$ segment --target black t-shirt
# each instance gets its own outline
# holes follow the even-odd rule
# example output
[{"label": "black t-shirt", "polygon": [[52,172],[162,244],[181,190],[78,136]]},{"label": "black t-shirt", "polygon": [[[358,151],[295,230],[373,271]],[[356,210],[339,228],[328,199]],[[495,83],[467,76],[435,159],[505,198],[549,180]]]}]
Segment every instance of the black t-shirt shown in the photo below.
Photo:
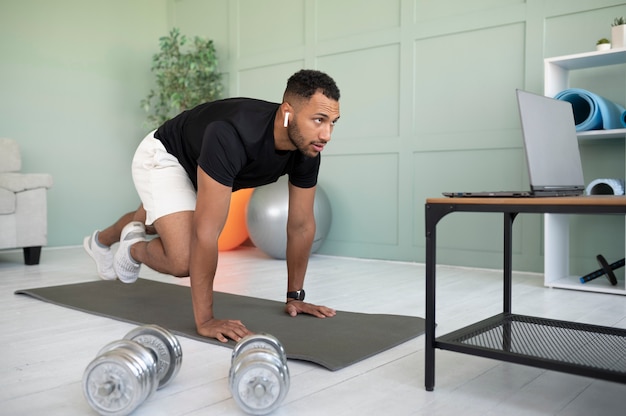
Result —
[{"label": "black t-shirt", "polygon": [[232,187],[233,191],[244,188],[251,188],[275,182],[281,175],[288,174],[290,182],[297,187],[308,188],[316,185],[320,162],[320,155],[314,158],[305,157],[300,151],[276,151],[273,132],[275,115],[279,104],[247,98],[234,98],[205,103],[184,112],[163,124],[155,133],[155,137],[161,141],[168,152],[176,157],[187,173],[197,190],[197,166],[221,184]]}]

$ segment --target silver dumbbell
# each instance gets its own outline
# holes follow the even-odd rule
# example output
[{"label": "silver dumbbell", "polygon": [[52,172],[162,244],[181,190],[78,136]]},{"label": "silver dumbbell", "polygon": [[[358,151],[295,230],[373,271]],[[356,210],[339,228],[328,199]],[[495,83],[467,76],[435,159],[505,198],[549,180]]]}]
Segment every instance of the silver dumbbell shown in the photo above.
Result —
[{"label": "silver dumbbell", "polygon": [[235,401],[241,409],[250,414],[259,415],[265,415],[279,407],[289,390],[290,378],[286,354],[282,345],[274,336],[267,334],[258,334],[245,337],[237,343],[232,353],[231,366],[229,373],[229,387]]},{"label": "silver dumbbell", "polygon": [[83,375],[82,384],[84,394],[90,406],[101,415],[115,416],[128,415],[147,399],[155,391],[169,383],[177,373],[182,363],[182,349],[178,339],[166,330],[156,325],[145,325],[132,330],[122,339],[110,343],[101,349],[94,360],[88,365]]}]

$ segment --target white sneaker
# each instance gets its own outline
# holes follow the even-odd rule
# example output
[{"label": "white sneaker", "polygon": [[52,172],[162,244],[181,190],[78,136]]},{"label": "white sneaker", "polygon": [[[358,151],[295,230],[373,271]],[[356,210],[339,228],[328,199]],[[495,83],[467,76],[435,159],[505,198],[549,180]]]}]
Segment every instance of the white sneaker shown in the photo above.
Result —
[{"label": "white sneaker", "polygon": [[114,280],[117,278],[113,265],[114,260],[112,251],[110,247],[104,247],[98,244],[97,240],[98,230],[95,230],[92,235],[84,238],[83,242],[83,246],[88,255],[93,259],[96,264],[98,276],[104,280]]},{"label": "white sneaker", "polygon": [[114,257],[114,269],[121,282],[128,283],[134,283],[138,278],[141,265],[132,258],[130,254],[130,247],[134,244],[141,241],[146,241],[145,232],[145,227],[143,223],[137,221],[133,221],[126,225],[121,232],[119,247]]}]

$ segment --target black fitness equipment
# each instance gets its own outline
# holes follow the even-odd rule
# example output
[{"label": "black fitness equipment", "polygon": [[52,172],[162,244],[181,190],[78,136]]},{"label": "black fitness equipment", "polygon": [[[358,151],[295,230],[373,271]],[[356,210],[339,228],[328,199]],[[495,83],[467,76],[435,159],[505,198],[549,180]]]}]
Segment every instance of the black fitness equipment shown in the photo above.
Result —
[{"label": "black fitness equipment", "polygon": [[601,267],[601,268],[594,271],[584,276],[580,277],[580,282],[584,284],[585,283],[595,279],[604,275],[606,275],[608,280],[613,286],[617,285],[617,279],[613,271],[624,266],[625,264],[625,259],[623,258],[613,263],[609,264],[606,260],[602,254],[598,254],[596,258]]}]

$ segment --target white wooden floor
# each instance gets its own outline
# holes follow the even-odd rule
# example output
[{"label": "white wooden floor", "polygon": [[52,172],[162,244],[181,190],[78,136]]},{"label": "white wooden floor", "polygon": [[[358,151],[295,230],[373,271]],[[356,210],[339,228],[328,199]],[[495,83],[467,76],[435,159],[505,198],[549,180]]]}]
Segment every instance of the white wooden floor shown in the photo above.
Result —
[{"label": "white wooden floor", "polygon": [[[438,350],[435,392],[424,391],[424,340],[422,336],[335,373],[310,364],[290,361],[291,389],[276,415],[623,415],[626,411],[626,385],[601,381]],[[0,415],[94,415],[81,393],[81,380],[84,369],[101,347],[110,341],[121,338],[133,325],[52,305],[13,293],[18,289],[82,282],[97,279],[92,261],[79,247],[44,250],[40,266],[23,266],[21,251],[0,251]],[[424,265],[316,256],[311,259],[306,285],[308,300],[348,311],[424,316]],[[229,393],[227,382],[231,349],[181,338],[184,358],[180,372],[170,384],[150,397],[134,415],[243,415]],[[515,274],[513,312],[626,328],[626,297],[543,288],[541,275]],[[501,274],[493,271],[446,267],[438,268],[438,333],[442,334],[501,311]],[[285,282],[284,262],[269,259],[253,248],[244,248],[221,255],[216,290],[277,300],[284,300]],[[188,286],[189,281],[158,274],[144,267],[141,277]]]}]

